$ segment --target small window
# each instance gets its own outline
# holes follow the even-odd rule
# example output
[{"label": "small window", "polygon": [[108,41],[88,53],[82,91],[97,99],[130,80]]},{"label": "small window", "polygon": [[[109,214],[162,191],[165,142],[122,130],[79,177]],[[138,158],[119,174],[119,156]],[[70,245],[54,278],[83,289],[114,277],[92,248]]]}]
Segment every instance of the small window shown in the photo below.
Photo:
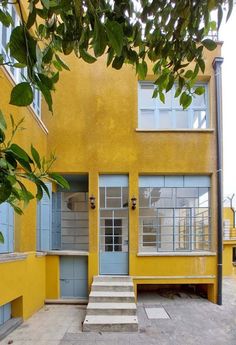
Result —
[{"label": "small window", "polygon": [[232,262],[235,263],[236,263],[236,247],[233,247],[232,250]]},{"label": "small window", "polygon": [[194,96],[191,105],[185,111],[179,103],[179,98],[174,97],[176,89],[175,85],[170,91],[165,94],[165,101],[164,105],[158,98],[152,98],[153,92],[156,86],[151,82],[143,82],[139,82],[138,107],[139,118],[138,123],[139,129],[205,129],[209,127],[208,110],[208,95],[207,84],[197,84],[197,86],[203,86],[205,89],[205,94],[198,96]]},{"label": "small window", "polygon": [[0,204],[0,231],[2,232],[4,239],[4,243],[0,243],[0,253],[9,253],[14,251],[14,213],[13,209],[8,203],[4,202],[4,203]]}]

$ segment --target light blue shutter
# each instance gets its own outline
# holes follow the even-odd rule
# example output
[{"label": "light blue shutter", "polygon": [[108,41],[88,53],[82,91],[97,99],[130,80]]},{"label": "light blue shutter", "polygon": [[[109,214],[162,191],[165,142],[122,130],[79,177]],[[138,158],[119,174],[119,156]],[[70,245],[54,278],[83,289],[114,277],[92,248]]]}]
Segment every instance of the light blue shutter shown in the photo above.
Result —
[{"label": "light blue shutter", "polygon": [[8,303],[0,307],[0,325],[4,324],[7,321],[11,319],[11,303]]},{"label": "light blue shutter", "polygon": [[14,250],[14,213],[13,209],[7,202],[0,204],[0,231],[2,232],[4,239],[4,243],[0,245],[0,253],[4,253],[13,252]]},{"label": "light blue shutter", "polygon": [[44,191],[43,197],[39,203],[38,204],[37,213],[38,211],[37,220],[37,248],[38,250],[47,251],[51,249],[51,242],[52,220],[52,187],[50,183],[46,183],[47,186],[49,191],[50,197],[50,199]]},{"label": "light blue shutter", "polygon": [[52,249],[56,249],[55,250],[61,249],[61,194],[63,193],[58,193],[58,192],[52,194]]}]

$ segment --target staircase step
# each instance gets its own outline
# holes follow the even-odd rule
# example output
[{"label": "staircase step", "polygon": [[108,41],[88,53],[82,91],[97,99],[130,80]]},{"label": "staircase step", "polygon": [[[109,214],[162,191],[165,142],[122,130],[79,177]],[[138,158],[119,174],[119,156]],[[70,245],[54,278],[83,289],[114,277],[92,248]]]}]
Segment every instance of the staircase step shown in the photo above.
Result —
[{"label": "staircase step", "polygon": [[132,282],[132,278],[129,276],[118,276],[120,275],[114,276],[108,276],[104,275],[106,276],[100,275],[102,276],[96,276],[93,278],[93,282],[112,282],[116,281],[121,282],[127,281],[125,282]]},{"label": "staircase step", "polygon": [[130,281],[95,281],[92,285],[92,291],[133,291],[133,283]]},{"label": "staircase step", "polygon": [[134,292],[126,291],[121,291],[123,292],[117,291],[91,291],[89,297],[89,302],[98,302],[96,303],[103,302],[114,302],[118,303],[127,302],[134,303],[135,301],[135,297]]},{"label": "staircase step", "polygon": [[89,303],[87,307],[87,315],[136,315],[137,310],[136,308],[136,304],[134,303]]},{"label": "staircase step", "polygon": [[83,324],[83,331],[87,332],[91,331],[110,332],[118,332],[122,331],[127,332],[134,332],[138,331],[138,320],[136,316],[125,316],[121,315],[121,316],[117,315],[113,316],[109,315],[87,315]]}]

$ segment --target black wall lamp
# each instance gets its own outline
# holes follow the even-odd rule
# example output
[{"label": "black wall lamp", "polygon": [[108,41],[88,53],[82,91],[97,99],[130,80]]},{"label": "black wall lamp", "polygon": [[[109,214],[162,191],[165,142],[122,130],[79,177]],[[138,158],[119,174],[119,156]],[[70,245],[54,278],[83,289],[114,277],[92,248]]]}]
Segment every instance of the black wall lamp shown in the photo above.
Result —
[{"label": "black wall lamp", "polygon": [[96,198],[92,195],[89,197],[90,205],[91,209],[95,209],[96,207],[95,202]]},{"label": "black wall lamp", "polygon": [[131,207],[134,211],[136,208],[137,202],[137,198],[136,197],[132,197],[131,200]]}]

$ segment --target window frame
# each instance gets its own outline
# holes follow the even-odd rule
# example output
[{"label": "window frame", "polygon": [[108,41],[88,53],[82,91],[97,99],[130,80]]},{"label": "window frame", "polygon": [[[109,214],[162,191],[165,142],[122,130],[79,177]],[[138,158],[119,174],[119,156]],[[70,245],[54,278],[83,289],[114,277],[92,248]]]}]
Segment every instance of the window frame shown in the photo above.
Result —
[{"label": "window frame", "polygon": [[[193,102],[186,111],[188,116],[188,127],[176,127],[176,111],[183,111],[182,106],[177,106],[179,99],[174,97],[176,83],[173,87],[169,92],[171,92],[171,106],[165,106],[162,102],[160,108],[160,102],[159,98],[153,99],[153,106],[146,107],[142,107],[141,103],[142,97],[142,85],[147,85],[151,86],[154,92],[155,86],[154,81],[148,80],[143,81],[139,80],[138,83],[138,129],[141,130],[176,130],[206,130],[210,128],[209,93],[209,82],[198,82],[194,85],[197,87],[202,86],[205,88],[205,107],[195,106],[194,107]],[[206,111],[206,127],[193,127],[194,121],[194,111]],[[154,127],[148,127],[142,126],[142,118],[141,111],[145,111],[145,110],[154,112]],[[160,127],[160,110],[170,111],[172,127]],[[197,120],[200,121],[200,119]]]},{"label": "window frame", "polygon": [[[20,18],[14,5],[12,4],[8,4],[8,12],[12,15],[13,11],[15,14],[15,20],[14,24],[7,27],[3,26],[3,25],[0,21],[0,54],[4,54],[9,60],[10,61],[11,59],[8,54],[6,48],[3,46],[2,41],[2,37],[3,27],[5,31],[6,29],[6,41],[9,42],[11,33],[13,28],[14,28],[20,24]],[[2,67],[4,67],[12,80],[15,84],[17,84],[28,79],[27,73],[27,69],[26,67],[22,69],[21,68],[11,67],[6,65]],[[30,107],[38,118],[41,119],[41,92],[33,86],[33,94],[34,96],[33,101]],[[12,60],[14,64],[14,59],[12,59]],[[1,9],[1,4],[0,7]]]},{"label": "window frame", "polygon": [[[206,180],[211,177],[207,175],[193,175],[195,176],[187,175],[153,175],[149,176],[149,182],[142,180],[143,176],[144,180],[148,175],[139,175],[139,197],[140,201],[139,210],[139,253],[143,254],[154,253],[166,255],[165,253],[176,255],[183,253],[194,253],[199,252],[204,253],[213,251],[212,217],[211,212],[211,180]],[[158,188],[173,190],[172,197],[175,201],[172,206],[168,205],[164,206],[152,205],[151,200],[152,196],[150,191],[154,188]],[[186,205],[182,206],[178,205],[178,190],[185,189],[198,189],[198,204],[193,206]],[[161,245],[161,240],[163,228],[159,225],[160,217],[156,214],[145,215],[146,210],[154,210],[157,212],[161,210],[168,210],[172,212],[172,216],[163,216],[164,218],[169,219],[173,218],[173,224],[168,224],[171,230],[169,234],[163,234],[164,238],[163,242]],[[145,224],[144,225],[145,218],[149,221],[155,224],[156,231],[150,231],[147,234],[144,230]],[[182,234],[177,231],[179,223],[184,220],[187,221],[187,232]],[[146,204],[141,204],[141,189],[144,188],[149,189],[146,198],[148,199]],[[208,196],[207,201],[207,206],[201,206],[201,193],[205,188]],[[196,210],[200,211],[201,209],[208,214],[202,220],[195,213]],[[149,246],[148,241],[144,241],[144,236],[156,236],[156,242],[151,241]],[[189,210],[189,215],[182,216],[175,212],[178,210]],[[165,241],[165,236],[173,236],[173,243],[171,242]],[[203,221],[199,234],[198,225],[199,221]],[[187,242],[181,240],[181,236],[185,236],[187,238]],[[172,247],[172,249],[161,248],[167,245]],[[205,222],[207,222],[207,233],[205,233]],[[179,243],[185,246],[176,246]],[[197,179],[202,176],[203,178],[197,181]],[[144,185],[150,183],[150,186]]]}]

